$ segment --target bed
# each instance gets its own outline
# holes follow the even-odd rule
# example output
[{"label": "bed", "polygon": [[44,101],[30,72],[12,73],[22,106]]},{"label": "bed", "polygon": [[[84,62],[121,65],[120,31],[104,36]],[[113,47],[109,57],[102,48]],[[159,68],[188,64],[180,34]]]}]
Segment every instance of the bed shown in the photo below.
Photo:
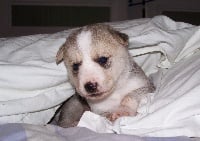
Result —
[{"label": "bed", "polygon": [[71,29],[52,34],[42,34],[18,37],[4,38],[0,38],[0,125],[0,140],[46,140],[50,141],[71,140],[128,140],[147,141],[181,141],[200,140],[200,98],[199,100],[200,89],[200,27],[181,22],[176,22],[165,16],[155,16],[157,17],[110,23],[109,24],[120,31],[129,35],[129,51],[136,61],[153,81],[156,87],[156,91],[149,94],[143,99],[139,107],[137,117],[122,117],[112,124],[105,118],[88,111],[84,113],[77,127],[69,128],[62,128],[52,124],[48,124],[62,103],[74,94],[74,90],[69,83],[66,70],[64,64],[56,65],[55,60],[55,56],[60,46],[64,43],[66,38],[73,29]]}]

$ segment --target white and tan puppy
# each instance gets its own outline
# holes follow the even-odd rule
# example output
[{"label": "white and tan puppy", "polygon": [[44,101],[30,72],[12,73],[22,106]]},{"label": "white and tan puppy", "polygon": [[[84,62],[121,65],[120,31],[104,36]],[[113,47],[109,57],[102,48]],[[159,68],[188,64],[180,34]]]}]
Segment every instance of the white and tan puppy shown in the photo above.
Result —
[{"label": "white and tan puppy", "polygon": [[57,54],[57,64],[63,60],[67,68],[70,81],[80,96],[85,98],[88,103],[90,107],[92,112],[102,115],[106,117],[111,121],[114,121],[118,118],[122,116],[135,116],[137,113],[137,109],[142,96],[153,91],[154,87],[144,73],[141,68],[137,65],[129,54],[128,49],[128,36],[115,30],[108,25],[100,24],[93,24],[81,28],[71,33],[64,44],[59,50]]}]

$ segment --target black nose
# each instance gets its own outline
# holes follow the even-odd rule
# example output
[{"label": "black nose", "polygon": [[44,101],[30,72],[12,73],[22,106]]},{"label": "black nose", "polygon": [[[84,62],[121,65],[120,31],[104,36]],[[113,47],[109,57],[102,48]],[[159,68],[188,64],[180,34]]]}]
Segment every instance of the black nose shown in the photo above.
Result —
[{"label": "black nose", "polygon": [[86,91],[90,93],[93,93],[97,91],[97,86],[99,85],[95,82],[96,83],[88,82],[84,85]]}]

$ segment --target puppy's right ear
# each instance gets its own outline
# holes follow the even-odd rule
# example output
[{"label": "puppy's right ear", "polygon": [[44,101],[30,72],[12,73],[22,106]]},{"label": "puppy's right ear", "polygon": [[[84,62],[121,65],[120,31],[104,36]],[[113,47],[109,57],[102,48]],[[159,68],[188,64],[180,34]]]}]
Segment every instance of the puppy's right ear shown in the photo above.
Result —
[{"label": "puppy's right ear", "polygon": [[110,32],[112,35],[116,40],[117,41],[122,45],[125,47],[127,47],[129,43],[129,38],[127,34],[123,33],[120,32],[111,28],[110,31]]},{"label": "puppy's right ear", "polygon": [[59,49],[56,56],[56,63],[57,65],[63,61],[64,54],[65,42]]}]

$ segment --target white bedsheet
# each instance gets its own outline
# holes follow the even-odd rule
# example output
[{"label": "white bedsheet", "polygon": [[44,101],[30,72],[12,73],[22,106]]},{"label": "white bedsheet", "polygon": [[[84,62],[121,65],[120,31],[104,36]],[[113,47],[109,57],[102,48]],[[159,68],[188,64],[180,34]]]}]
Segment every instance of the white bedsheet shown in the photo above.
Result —
[{"label": "white bedsheet", "polygon": [[[163,16],[158,16],[151,19],[144,19],[120,22],[116,23],[110,23],[112,26],[129,35],[130,39],[130,53],[134,56],[136,60],[143,68],[147,74],[154,78],[157,89],[155,93],[151,94],[142,102],[138,110],[139,114],[135,117],[127,117],[119,119],[113,126],[103,118],[90,112],[86,112],[78,125],[86,127],[98,132],[112,132],[141,135],[158,136],[172,136],[183,135],[200,137],[200,100],[198,95],[200,92],[200,57],[199,53],[200,43],[200,28],[189,24],[175,22],[168,18]],[[38,124],[46,124],[52,117],[59,105],[74,93],[68,81],[66,70],[63,64],[57,66],[55,63],[55,56],[58,49],[64,42],[66,38],[71,31],[69,30],[53,34],[37,35],[20,37],[4,39],[0,40],[0,123],[12,122]]]}]

